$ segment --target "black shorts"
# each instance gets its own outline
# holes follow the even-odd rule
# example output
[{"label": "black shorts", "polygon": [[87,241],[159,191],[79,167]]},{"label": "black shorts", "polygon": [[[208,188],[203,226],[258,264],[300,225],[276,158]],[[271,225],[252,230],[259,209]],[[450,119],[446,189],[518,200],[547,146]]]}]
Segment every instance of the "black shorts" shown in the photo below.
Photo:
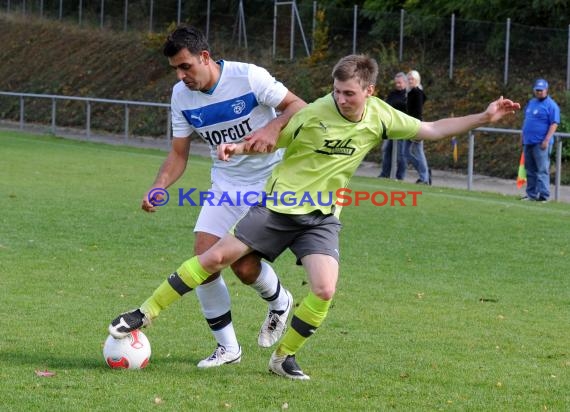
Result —
[{"label": "black shorts", "polygon": [[272,211],[262,206],[258,205],[251,207],[248,211],[236,224],[233,231],[235,237],[253,249],[261,256],[269,261],[273,262],[286,248],[290,248],[297,258],[298,265],[302,257],[312,254],[322,254],[331,256],[339,261],[339,235],[341,224],[338,218],[331,214],[325,215],[318,211],[303,215],[295,215],[283,214]]}]

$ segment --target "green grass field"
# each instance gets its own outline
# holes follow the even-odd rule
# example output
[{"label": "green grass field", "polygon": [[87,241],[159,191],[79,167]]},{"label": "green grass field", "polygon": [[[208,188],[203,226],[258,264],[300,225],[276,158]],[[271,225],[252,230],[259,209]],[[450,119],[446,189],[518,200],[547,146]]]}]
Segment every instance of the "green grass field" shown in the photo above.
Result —
[{"label": "green grass field", "polygon": [[[513,197],[425,187],[416,207],[344,207],[340,275],[337,295],[326,322],[296,357],[312,381],[295,383],[266,372],[271,350],[257,347],[257,331],[265,316],[266,305],[227,270],[224,275],[232,296],[234,322],[244,353],[241,365],[199,371],[195,363],[212,352],[215,344],[192,293],[173,305],[146,331],[154,351],[149,367],[141,371],[113,371],[105,365],[101,352],[109,321],[122,311],[138,306],[181,262],[192,255],[193,225],[198,211],[196,207],[168,205],[151,215],[139,210],[140,201],[165,157],[165,152],[88,143],[13,132],[0,133],[0,411],[185,411],[282,411],[437,411],[567,411],[570,407],[570,209],[567,204],[520,202]],[[298,301],[307,294],[304,274],[288,251],[275,262],[277,272]],[[184,178],[175,187],[208,189],[209,160],[193,156]],[[416,190],[416,186],[369,178],[354,178],[350,187],[356,190]],[[54,377],[36,377],[36,369],[56,372]]]}]

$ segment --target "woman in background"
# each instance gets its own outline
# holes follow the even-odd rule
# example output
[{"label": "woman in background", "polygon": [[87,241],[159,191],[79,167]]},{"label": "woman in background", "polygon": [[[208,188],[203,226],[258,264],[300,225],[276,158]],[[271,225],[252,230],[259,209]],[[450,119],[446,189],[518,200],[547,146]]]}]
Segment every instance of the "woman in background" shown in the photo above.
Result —
[{"label": "woman in background", "polygon": [[[407,112],[407,100],[408,82],[406,73],[402,72],[398,72],[394,78],[394,86],[388,95],[385,101],[396,109],[405,113]],[[393,145],[395,141],[389,138],[382,141],[382,157],[381,172],[379,177],[384,178],[390,178],[392,174],[391,172],[392,166]],[[398,139],[396,142],[397,148],[397,157],[395,178],[399,180],[404,180],[408,162],[405,148],[407,141]]]},{"label": "woman in background", "polygon": [[[410,70],[407,75],[409,89],[407,95],[407,114],[420,120],[423,120],[423,107],[424,103],[427,99],[422,87],[420,74],[415,70]],[[418,174],[417,184],[426,184],[431,185],[431,171],[428,167],[427,160],[425,156],[423,145],[423,140],[409,140],[405,142],[406,144],[406,149],[405,151],[408,161],[412,163]]]}]

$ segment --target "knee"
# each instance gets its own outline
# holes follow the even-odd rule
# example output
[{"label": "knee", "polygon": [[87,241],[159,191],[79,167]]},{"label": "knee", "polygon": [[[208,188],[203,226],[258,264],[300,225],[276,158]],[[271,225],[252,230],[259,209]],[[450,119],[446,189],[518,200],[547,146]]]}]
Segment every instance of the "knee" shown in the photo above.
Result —
[{"label": "knee", "polygon": [[213,274],[219,273],[219,272],[230,264],[227,261],[222,252],[210,249],[206,252],[200,255],[198,254],[200,262],[204,269]]},{"label": "knee", "polygon": [[241,259],[231,265],[232,270],[236,276],[240,279],[243,284],[249,285],[255,282],[257,279],[261,270],[261,264],[259,260],[247,259]]},{"label": "knee", "polygon": [[331,286],[314,287],[312,291],[317,297],[323,300],[328,301],[332,300],[335,294],[336,289],[334,285],[329,285]]}]

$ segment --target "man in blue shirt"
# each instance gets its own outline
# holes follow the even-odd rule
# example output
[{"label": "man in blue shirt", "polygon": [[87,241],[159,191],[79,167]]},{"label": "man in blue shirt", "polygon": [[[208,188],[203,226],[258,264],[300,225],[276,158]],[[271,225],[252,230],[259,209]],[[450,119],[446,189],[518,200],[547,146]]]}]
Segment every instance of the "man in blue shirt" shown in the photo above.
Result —
[{"label": "man in blue shirt", "polygon": [[543,79],[536,79],[533,89],[534,96],[526,106],[521,138],[523,146],[527,179],[526,195],[521,200],[526,200],[546,202],[550,195],[550,178],[549,174],[550,164],[550,154],[553,142],[553,136],[560,122],[560,110],[557,104],[548,94],[548,82]]}]

